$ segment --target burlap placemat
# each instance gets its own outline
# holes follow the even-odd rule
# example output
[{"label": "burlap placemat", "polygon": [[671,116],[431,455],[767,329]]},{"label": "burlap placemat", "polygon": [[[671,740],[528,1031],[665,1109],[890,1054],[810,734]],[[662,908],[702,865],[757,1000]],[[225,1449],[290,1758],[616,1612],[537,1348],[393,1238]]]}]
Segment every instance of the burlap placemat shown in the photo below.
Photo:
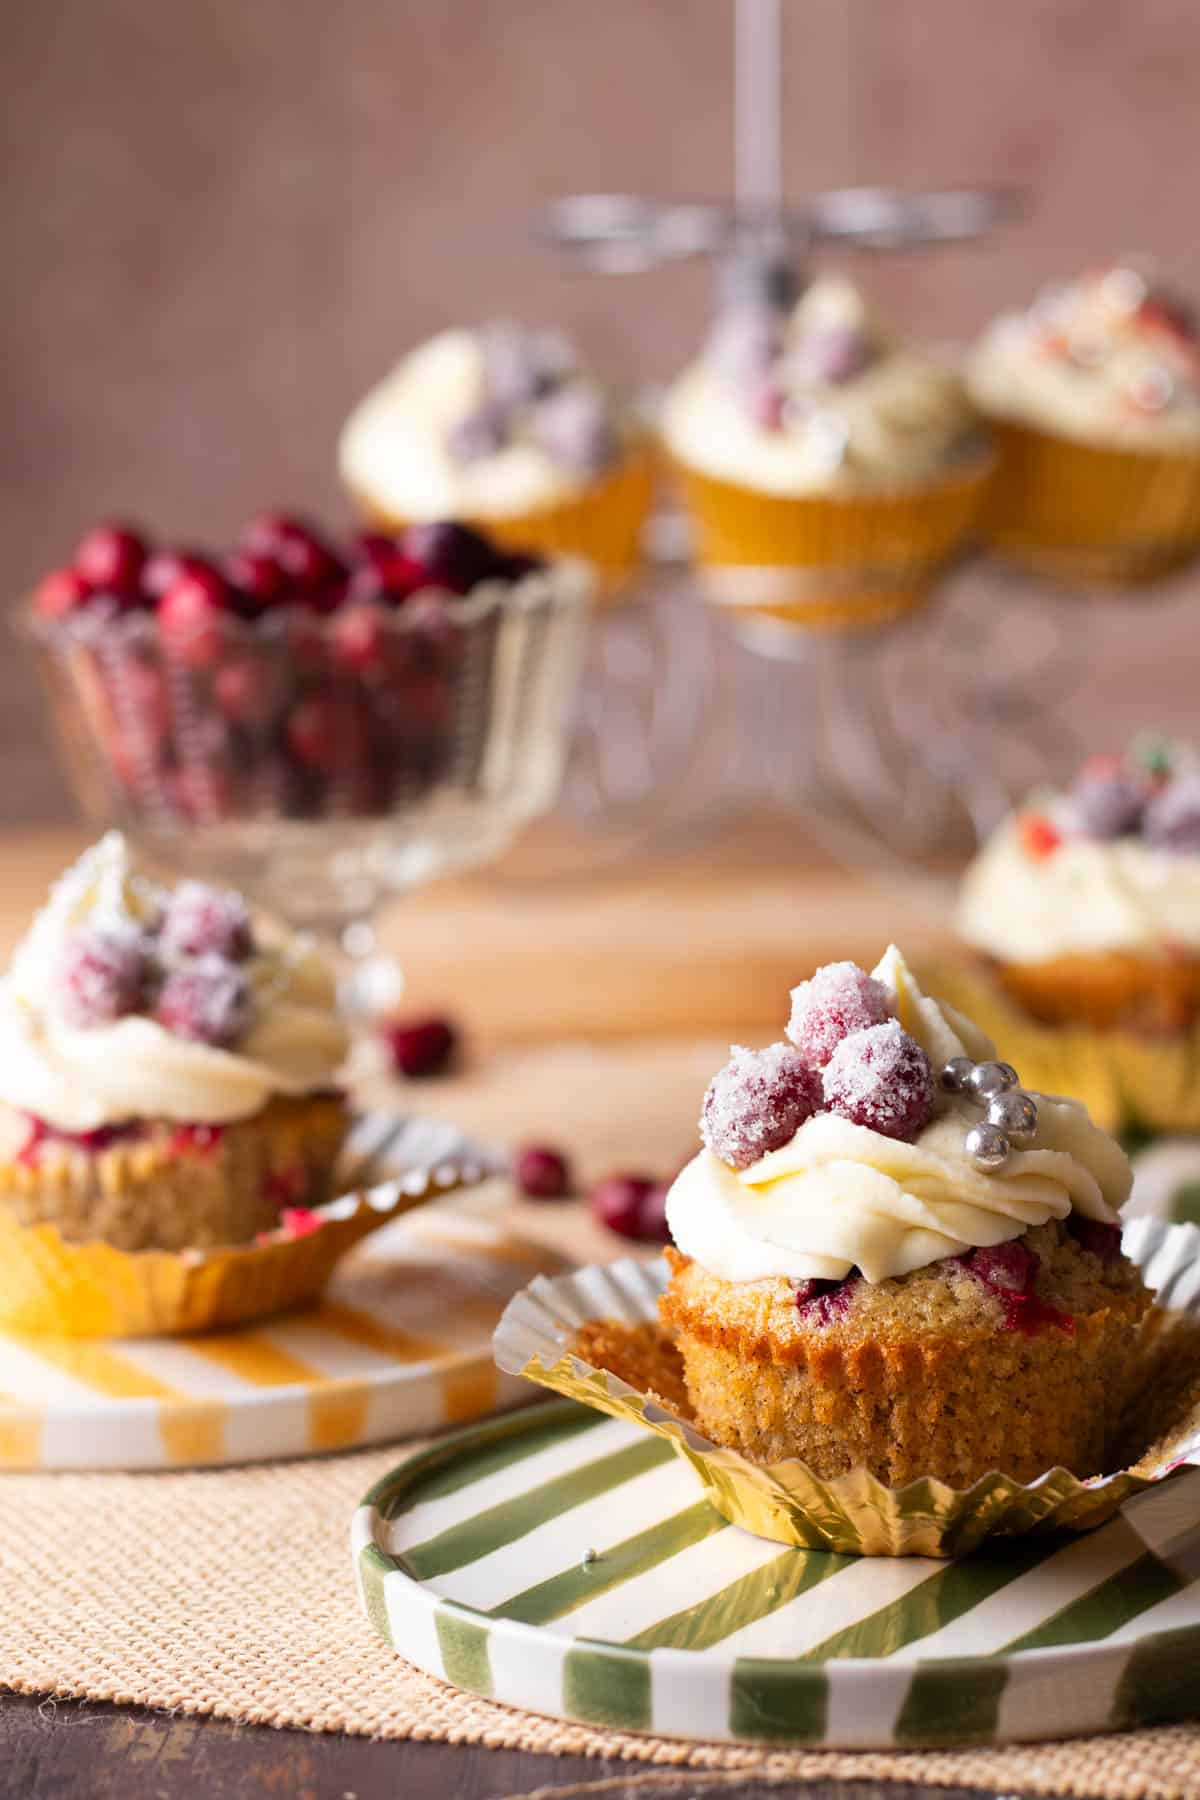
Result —
[{"label": "burlap placemat", "polygon": [[804,1777],[880,1778],[1120,1800],[1194,1800],[1200,1793],[1200,1725],[1020,1748],[922,1753],[769,1752],[722,1745],[699,1745],[599,1731],[516,1712],[458,1692],[404,1664],[375,1637],[358,1607],[348,1549],[348,1519],[366,1489],[398,1459],[395,1447],[327,1459],[234,1470],[138,1475],[6,1475],[0,1479],[0,1688],[95,1699],[308,1730],[445,1741]]}]

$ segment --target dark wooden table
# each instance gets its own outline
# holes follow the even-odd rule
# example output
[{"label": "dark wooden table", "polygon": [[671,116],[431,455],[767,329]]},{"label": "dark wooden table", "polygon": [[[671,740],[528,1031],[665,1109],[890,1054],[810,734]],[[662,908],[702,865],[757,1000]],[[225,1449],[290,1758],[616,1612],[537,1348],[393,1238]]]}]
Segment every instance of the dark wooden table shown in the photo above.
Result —
[{"label": "dark wooden table", "polygon": [[809,1800],[993,1800],[972,1790],[861,1782],[774,1783],[593,1759],[545,1756],[488,1748],[393,1742],[285,1731],[94,1704],[0,1695],[0,1795],[5,1800],[176,1800],[184,1794],[210,1800],[569,1800],[702,1800],[706,1793],[745,1800],[783,1800],[802,1793]]}]

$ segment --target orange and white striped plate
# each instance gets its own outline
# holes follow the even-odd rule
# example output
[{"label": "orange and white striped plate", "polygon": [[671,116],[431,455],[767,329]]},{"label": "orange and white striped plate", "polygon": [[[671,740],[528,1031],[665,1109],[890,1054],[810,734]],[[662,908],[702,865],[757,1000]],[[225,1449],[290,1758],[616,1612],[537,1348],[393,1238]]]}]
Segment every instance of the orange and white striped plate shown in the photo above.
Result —
[{"label": "orange and white striped plate", "polygon": [[[508,1299],[540,1272],[556,1272],[564,1263],[542,1247],[515,1241],[498,1226],[446,1202],[408,1215],[368,1238],[340,1264],[322,1301],[309,1308],[238,1330],[169,1339],[91,1340],[0,1333],[0,1468],[81,1469],[166,1468],[258,1460],[355,1447],[469,1421],[530,1398],[529,1384],[497,1372],[492,1359],[491,1334]],[[396,1173],[431,1154],[421,1126],[363,1120],[347,1185]]]}]

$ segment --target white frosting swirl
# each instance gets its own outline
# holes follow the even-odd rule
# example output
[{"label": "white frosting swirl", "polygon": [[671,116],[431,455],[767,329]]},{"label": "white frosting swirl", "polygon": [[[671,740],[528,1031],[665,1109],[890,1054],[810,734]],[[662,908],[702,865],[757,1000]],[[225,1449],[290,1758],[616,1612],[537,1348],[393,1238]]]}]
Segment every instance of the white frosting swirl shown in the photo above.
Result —
[{"label": "white frosting swirl", "polygon": [[299,1095],[335,1085],[349,1042],[338,1015],[333,978],[309,941],[279,928],[260,928],[255,953],[243,966],[255,997],[254,1024],[236,1052],[218,1049],[174,1035],[150,1017],[136,1015],[87,1030],[64,1021],[52,1003],[54,974],[66,940],[84,924],[108,927],[147,926],[159,915],[166,892],[134,868],[126,840],[110,832],[58,882],[0,982],[0,1102],[39,1117],[61,1132],[80,1133],[138,1118],[223,1123],[251,1116],[274,1095]]},{"label": "white frosting swirl", "polygon": [[[1075,1210],[1092,1219],[1115,1224],[1133,1176],[1124,1154],[1075,1101],[1038,1096],[1038,1135],[1034,1147],[1014,1151],[1001,1171],[985,1174],[967,1158],[965,1132],[982,1114],[966,1099],[943,1097],[940,1112],[911,1145],[896,1141],[831,1113],[817,1113],[799,1128],[790,1143],[738,1172],[704,1149],[681,1172],[668,1196],[667,1220],[678,1248],[710,1272],[732,1282],[769,1278],[841,1280],[856,1266],[869,1282],[880,1282],[975,1247],[992,1246]],[[897,950],[892,946],[873,973],[895,996],[897,1017],[928,1053],[935,1068],[954,1055],[986,1056],[992,1047],[970,1023],[922,992]]]},{"label": "white frosting swirl", "polygon": [[984,333],[967,366],[971,396],[984,411],[1076,439],[1115,447],[1190,451],[1200,449],[1200,360],[1195,342],[1165,322],[1143,280],[1131,269],[1114,268],[1043,293],[1027,311],[1002,314]]},{"label": "white frosting swirl", "polygon": [[[711,476],[775,495],[876,491],[917,486],[941,476],[970,433],[972,418],[958,374],[931,358],[897,345],[869,314],[859,293],[846,281],[823,278],[806,289],[788,321],[778,377],[791,398],[781,430],[768,430],[756,422],[736,386],[708,355],[681,374],[666,396],[661,422],[664,440],[680,461]],[[872,341],[876,357],[860,372],[841,382],[817,381],[805,373],[798,350],[806,335],[814,331],[863,331]]]},{"label": "white frosting swirl", "polygon": [[1121,951],[1162,954],[1174,947],[1200,953],[1200,857],[1156,848],[1133,835],[1104,841],[1071,834],[1064,796],[1046,790],[1030,797],[1028,809],[1062,825],[1062,842],[1048,854],[1035,854],[1023,842],[1019,815],[1003,823],[969,867],[963,879],[957,923],[960,936],[973,947],[1009,962],[1041,962],[1063,954]]}]

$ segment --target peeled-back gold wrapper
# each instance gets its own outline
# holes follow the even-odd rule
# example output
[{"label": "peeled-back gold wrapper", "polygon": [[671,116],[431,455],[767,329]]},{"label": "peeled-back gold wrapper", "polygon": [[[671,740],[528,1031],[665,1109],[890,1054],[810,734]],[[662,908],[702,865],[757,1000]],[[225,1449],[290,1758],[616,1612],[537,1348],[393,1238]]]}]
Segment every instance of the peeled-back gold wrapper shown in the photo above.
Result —
[{"label": "peeled-back gold wrapper", "polygon": [[494,1334],[497,1365],[607,1414],[630,1421],[663,1437],[696,1474],[711,1505],[727,1519],[756,1535],[789,1545],[865,1555],[953,1557],[965,1554],[993,1535],[1019,1535],[1035,1530],[1089,1531],[1107,1521],[1129,1497],[1161,1480],[1183,1461],[1200,1461],[1200,1278],[1200,1229],[1142,1219],[1126,1228],[1124,1247],[1150,1285],[1169,1295],[1177,1283],[1190,1288],[1189,1304],[1161,1311],[1157,1336],[1168,1355],[1166,1325],[1183,1324],[1196,1361],[1196,1398],[1169,1432],[1126,1469],[1083,1480],[1058,1467],[1025,1485],[995,1471],[961,1491],[931,1477],[891,1490],[863,1469],[826,1481],[797,1459],[763,1467],[704,1438],[689,1421],[680,1395],[669,1399],[588,1362],[571,1348],[583,1326],[602,1318],[643,1337],[643,1355],[631,1354],[629,1373],[653,1368],[658,1296],[668,1278],[665,1263],[643,1264],[630,1259],[556,1278],[539,1277],[510,1302]]}]

